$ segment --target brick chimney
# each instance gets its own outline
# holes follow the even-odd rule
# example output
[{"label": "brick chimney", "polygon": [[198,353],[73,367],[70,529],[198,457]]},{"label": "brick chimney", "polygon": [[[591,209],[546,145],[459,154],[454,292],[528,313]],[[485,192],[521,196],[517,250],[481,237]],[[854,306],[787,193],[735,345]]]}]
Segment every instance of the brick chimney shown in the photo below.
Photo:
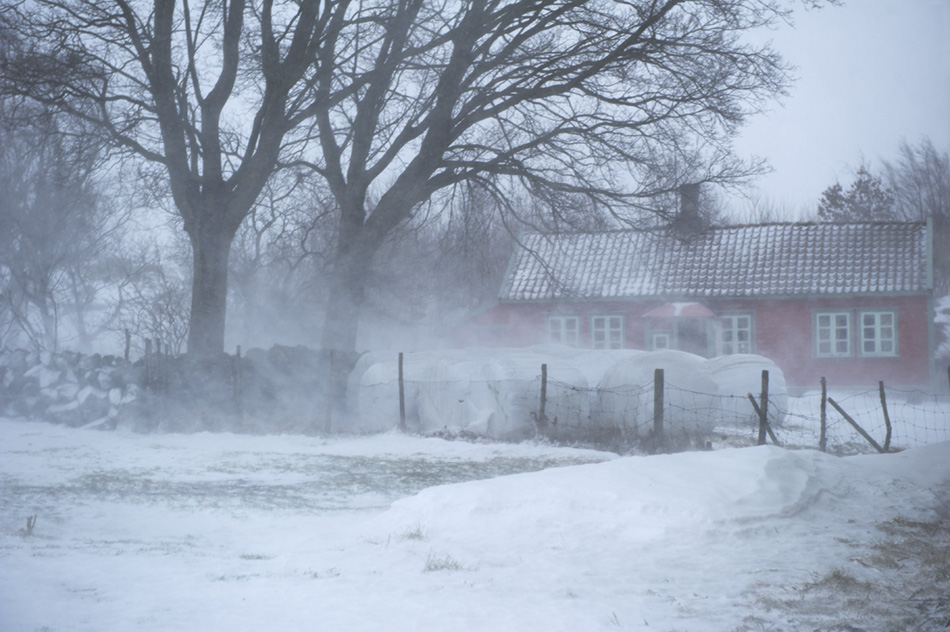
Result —
[{"label": "brick chimney", "polygon": [[700,183],[692,183],[679,186],[680,202],[679,212],[672,222],[672,227],[682,235],[686,237],[701,234],[706,228],[706,224],[700,213],[699,207],[700,199]]}]

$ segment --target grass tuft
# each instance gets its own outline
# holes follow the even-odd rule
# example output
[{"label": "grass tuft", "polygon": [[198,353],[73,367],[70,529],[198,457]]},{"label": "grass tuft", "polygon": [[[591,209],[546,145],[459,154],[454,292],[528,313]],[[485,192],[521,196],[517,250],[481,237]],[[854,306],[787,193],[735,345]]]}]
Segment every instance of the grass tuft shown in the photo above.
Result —
[{"label": "grass tuft", "polygon": [[402,533],[401,538],[403,540],[426,540],[426,533],[421,523],[417,523],[409,527]]},{"label": "grass tuft", "polygon": [[463,570],[462,565],[456,560],[448,555],[440,556],[433,554],[430,550],[426,560],[423,572],[447,571],[458,571]]}]

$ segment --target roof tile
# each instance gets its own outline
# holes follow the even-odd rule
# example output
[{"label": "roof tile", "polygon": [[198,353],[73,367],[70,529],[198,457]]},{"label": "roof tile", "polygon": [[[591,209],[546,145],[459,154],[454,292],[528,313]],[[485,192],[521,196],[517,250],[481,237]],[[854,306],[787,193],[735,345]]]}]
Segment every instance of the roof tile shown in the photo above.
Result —
[{"label": "roof tile", "polygon": [[501,293],[502,300],[543,300],[573,298],[615,298],[652,296],[701,297],[815,295],[849,293],[895,292],[918,292],[928,290],[926,223],[901,223],[803,224],[781,223],[712,228],[687,240],[671,230],[524,235]]}]

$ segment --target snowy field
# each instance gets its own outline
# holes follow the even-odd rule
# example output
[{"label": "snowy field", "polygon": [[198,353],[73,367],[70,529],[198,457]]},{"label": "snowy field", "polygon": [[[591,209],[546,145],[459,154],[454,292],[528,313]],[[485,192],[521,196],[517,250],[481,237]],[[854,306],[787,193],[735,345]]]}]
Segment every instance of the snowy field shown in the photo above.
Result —
[{"label": "snowy field", "polygon": [[[338,630],[342,631],[597,630],[722,631],[943,630],[950,624],[950,442],[895,453],[838,458],[813,451],[762,447],[623,458],[607,453],[534,444],[474,444],[387,434],[357,438],[212,434],[150,435],[82,430],[34,422],[0,420],[0,631]],[[26,534],[28,516],[37,516],[32,533]]]}]

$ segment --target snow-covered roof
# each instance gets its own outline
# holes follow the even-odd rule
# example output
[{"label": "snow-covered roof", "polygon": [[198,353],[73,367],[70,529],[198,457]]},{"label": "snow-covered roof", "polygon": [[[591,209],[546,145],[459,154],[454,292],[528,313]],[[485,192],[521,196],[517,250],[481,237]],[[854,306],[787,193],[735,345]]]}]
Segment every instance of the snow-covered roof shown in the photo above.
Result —
[{"label": "snow-covered roof", "polygon": [[636,231],[632,230],[549,235],[537,233],[523,235],[499,297],[509,301],[587,298],[664,297],[733,297],[925,292],[929,290],[927,225],[922,222],[873,223],[776,223],[711,228],[701,234],[686,237],[671,230]]}]

